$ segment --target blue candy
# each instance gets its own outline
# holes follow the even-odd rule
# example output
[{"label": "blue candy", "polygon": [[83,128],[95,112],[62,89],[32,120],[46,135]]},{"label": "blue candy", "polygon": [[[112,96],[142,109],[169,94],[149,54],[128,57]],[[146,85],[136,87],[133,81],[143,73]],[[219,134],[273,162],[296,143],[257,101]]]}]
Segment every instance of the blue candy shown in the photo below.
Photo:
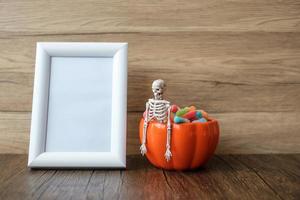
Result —
[{"label": "blue candy", "polygon": [[195,123],[197,122],[204,123],[208,121],[204,118],[199,118],[201,119],[195,120],[192,122]]},{"label": "blue candy", "polygon": [[189,120],[178,116],[175,116],[174,119],[174,123],[179,124],[177,123],[182,123],[189,122]]},{"label": "blue candy", "polygon": [[201,112],[199,111],[196,112],[196,117],[199,119],[203,117]]}]

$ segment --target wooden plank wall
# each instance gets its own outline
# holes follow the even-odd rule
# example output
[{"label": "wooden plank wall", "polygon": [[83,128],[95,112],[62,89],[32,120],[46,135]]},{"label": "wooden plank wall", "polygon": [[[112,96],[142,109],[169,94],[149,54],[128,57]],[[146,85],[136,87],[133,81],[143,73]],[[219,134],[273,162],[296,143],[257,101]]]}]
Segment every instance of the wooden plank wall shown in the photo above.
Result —
[{"label": "wooden plank wall", "polygon": [[168,87],[166,94],[167,99],[179,105],[193,104],[206,110],[214,117],[219,119],[221,127],[221,138],[218,153],[300,153],[300,1],[296,0],[275,1],[271,0],[233,0],[217,1],[191,0],[138,1],[128,0],[89,0],[85,1],[73,0],[55,1],[39,0],[0,0],[0,153],[27,153],[29,138],[31,105],[35,56],[35,46],[37,41],[84,41],[95,42],[112,41],[129,43],[128,134],[128,154],[138,154],[137,124],[143,110],[146,99],[151,96],[151,81],[160,77],[166,80]]}]

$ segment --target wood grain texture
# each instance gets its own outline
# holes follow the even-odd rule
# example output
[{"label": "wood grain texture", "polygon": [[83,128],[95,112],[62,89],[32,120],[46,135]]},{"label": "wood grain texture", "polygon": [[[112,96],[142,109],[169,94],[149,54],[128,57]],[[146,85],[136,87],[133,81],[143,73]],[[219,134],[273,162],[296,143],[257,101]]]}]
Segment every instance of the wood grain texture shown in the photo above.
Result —
[{"label": "wood grain texture", "polygon": [[0,190],[0,198],[9,200],[12,199],[124,199],[273,199],[297,199],[299,195],[300,180],[298,175],[300,171],[299,165],[300,155],[238,155],[216,156],[211,159],[206,166],[196,170],[183,172],[166,171],[153,167],[144,159],[140,156],[127,156],[127,164],[127,170],[30,170],[26,168],[27,155],[11,155],[0,155],[0,171],[1,175]]},{"label": "wood grain texture", "polygon": [[28,1],[0,1],[0,35],[4,35],[61,34],[72,34],[114,32],[153,32],[176,31],[265,31],[288,32],[299,31],[300,25],[299,26],[300,3],[296,0],[275,1],[269,0],[262,1],[258,0],[234,1],[229,0],[223,1],[206,1],[192,0],[188,2],[181,0],[148,1],[120,0],[104,1],[106,0],[94,0],[84,1],[80,0],[50,1],[43,0],[43,1],[30,0]]},{"label": "wood grain texture", "polygon": [[129,42],[128,67],[128,138],[127,153],[132,154],[138,153],[137,125],[139,116],[144,109],[146,100],[151,96],[151,82],[158,78],[165,79],[167,84],[166,98],[172,102],[181,106],[193,104],[206,110],[219,120],[221,125],[221,141],[217,153],[300,153],[299,125],[300,105],[300,3],[296,0],[285,0],[281,1],[239,0],[214,1],[192,0],[188,2],[181,0],[148,1],[116,0],[109,1],[99,0],[82,1],[78,0],[52,1],[40,0],[14,1],[0,0],[0,153],[27,153],[29,135],[36,42],[41,41],[121,42]]},{"label": "wood grain texture", "polygon": [[[300,137],[299,133],[300,125],[300,113],[296,112],[292,113],[288,112],[263,112],[259,113],[212,113],[211,116],[218,119],[220,123],[221,133],[220,142],[216,152],[219,154],[247,154],[251,152],[258,154],[263,153],[298,153],[300,148]],[[5,153],[14,153],[23,154],[28,152],[29,140],[30,118],[30,112],[8,113],[0,112],[0,152]],[[138,125],[142,112],[128,112],[127,151],[127,155],[139,154],[139,148],[140,144],[138,136]]]},{"label": "wood grain texture", "polygon": [[0,112],[0,152],[3,153],[28,153],[29,142],[29,138],[31,113],[25,112],[20,112],[16,113],[8,112],[9,113],[4,112]]},{"label": "wood grain texture", "polygon": [[299,176],[300,172],[300,163],[299,156],[291,155],[288,160],[284,155],[260,155],[259,157],[255,156],[240,156],[238,155],[233,157],[237,158],[241,163],[253,170],[253,172],[263,179],[276,194],[284,199],[298,199],[300,195],[300,184],[299,186],[300,180]]},{"label": "wood grain texture", "polygon": [[300,111],[300,34],[296,33],[209,33],[165,33],[161,34],[115,34],[93,35],[51,36],[41,36],[6,39],[0,39],[0,66],[0,111],[31,111],[31,106],[33,77],[36,41],[129,41],[128,86],[128,111],[144,111],[146,100],[152,95],[151,86],[152,81],[158,78],[166,80],[167,85],[166,98],[179,105],[193,104],[201,107],[210,112],[251,112]]}]

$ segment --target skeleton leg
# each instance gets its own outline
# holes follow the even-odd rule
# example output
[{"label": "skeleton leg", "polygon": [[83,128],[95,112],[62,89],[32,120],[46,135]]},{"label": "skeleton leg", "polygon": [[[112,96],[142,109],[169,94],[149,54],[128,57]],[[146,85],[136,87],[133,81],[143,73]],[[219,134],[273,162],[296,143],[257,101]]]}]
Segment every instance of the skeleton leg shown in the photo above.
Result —
[{"label": "skeleton leg", "polygon": [[165,158],[168,162],[171,159],[172,155],[171,150],[170,152],[171,136],[171,123],[170,119],[171,107],[169,107],[168,110],[167,126],[167,140],[166,147]]},{"label": "skeleton leg", "polygon": [[145,116],[143,128],[142,144],[140,147],[141,154],[143,155],[147,153],[146,143],[147,133],[148,119],[148,115],[149,105],[147,101],[146,106]]}]

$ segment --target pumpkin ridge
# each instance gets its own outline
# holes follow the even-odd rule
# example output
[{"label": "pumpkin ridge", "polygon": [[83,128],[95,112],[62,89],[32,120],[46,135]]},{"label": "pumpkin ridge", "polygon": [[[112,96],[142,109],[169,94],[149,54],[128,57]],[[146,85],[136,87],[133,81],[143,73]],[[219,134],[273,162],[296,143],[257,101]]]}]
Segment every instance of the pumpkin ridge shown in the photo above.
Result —
[{"label": "pumpkin ridge", "polygon": [[[148,152],[145,154],[150,163],[157,167],[172,170],[184,170],[196,168],[206,163],[213,154],[218,143],[219,135],[219,128],[218,123],[215,119],[211,119],[207,122],[203,123],[190,123],[176,124],[172,123],[171,144],[171,151],[173,155],[169,162],[166,161],[164,155],[166,147],[166,141],[167,129],[166,124],[164,124],[154,121],[149,122],[147,130],[147,138],[146,145]],[[142,138],[143,125],[144,121],[142,117],[140,123],[139,130],[140,142]]]}]

